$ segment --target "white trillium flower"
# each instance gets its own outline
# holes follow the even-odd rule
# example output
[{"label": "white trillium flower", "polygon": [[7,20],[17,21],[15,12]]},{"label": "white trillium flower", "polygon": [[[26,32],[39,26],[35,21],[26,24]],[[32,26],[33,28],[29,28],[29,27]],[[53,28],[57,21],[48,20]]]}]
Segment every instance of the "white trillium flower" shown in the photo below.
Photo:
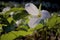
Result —
[{"label": "white trillium flower", "polygon": [[21,24],[22,19],[16,21],[16,25],[19,26],[20,22]]},{"label": "white trillium flower", "polygon": [[[4,13],[10,10],[12,8],[9,7],[7,7],[3,9],[2,13]],[[10,14],[12,18],[14,13],[14,12],[11,12]]]},{"label": "white trillium flower", "polygon": [[14,12],[11,12],[10,14],[12,18],[14,13]]},{"label": "white trillium flower", "polygon": [[[50,13],[49,12],[45,10],[39,11],[37,7],[33,4],[31,3],[27,3],[25,6],[26,11],[31,15],[32,15],[32,17],[29,22],[28,24],[30,28],[34,28],[37,24],[39,24],[40,21],[45,19],[50,18]],[[39,17],[37,16],[42,15]]]},{"label": "white trillium flower", "polygon": [[10,10],[12,8],[9,7],[7,7],[3,9],[2,13],[4,13]]}]

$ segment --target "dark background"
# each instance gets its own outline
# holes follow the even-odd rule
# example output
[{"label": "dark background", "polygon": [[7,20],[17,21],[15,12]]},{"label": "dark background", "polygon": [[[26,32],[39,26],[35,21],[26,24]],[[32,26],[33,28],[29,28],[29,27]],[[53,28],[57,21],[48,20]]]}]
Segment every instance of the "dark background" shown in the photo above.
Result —
[{"label": "dark background", "polygon": [[58,0],[0,0],[1,1],[5,1],[6,2],[10,1],[21,2],[25,1],[26,2],[37,1],[41,1],[42,3],[42,1],[54,3],[60,3],[60,1]]},{"label": "dark background", "polygon": [[[38,7],[40,3],[43,3],[44,2],[44,4],[46,4],[45,6],[42,4],[42,9],[44,9],[44,10],[48,10],[48,11],[54,12],[54,11],[57,12],[57,11],[60,11],[60,1],[59,0],[0,0],[0,1],[9,2],[9,1],[12,1],[12,2],[18,2],[18,3],[22,3],[25,2],[26,4],[27,2],[31,2],[37,5],[36,6]],[[50,3],[50,7],[47,5],[47,2]],[[55,4],[57,4],[55,5]],[[47,7],[46,6],[47,5]],[[0,5],[1,6],[1,5]],[[55,6],[54,5],[55,5]],[[57,5],[57,6],[56,6]]]}]

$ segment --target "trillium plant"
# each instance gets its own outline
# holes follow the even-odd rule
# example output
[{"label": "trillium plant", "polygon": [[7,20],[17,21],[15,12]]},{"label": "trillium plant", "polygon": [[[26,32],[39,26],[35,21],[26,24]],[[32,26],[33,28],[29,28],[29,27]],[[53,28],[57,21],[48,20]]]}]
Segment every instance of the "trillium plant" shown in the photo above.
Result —
[{"label": "trillium plant", "polygon": [[2,13],[4,13],[10,10],[12,8],[8,7],[5,7],[2,11]]},{"label": "trillium plant", "polygon": [[50,14],[47,10],[43,10],[39,11],[39,9],[32,3],[29,3],[25,4],[25,9],[31,16],[30,21],[29,19],[28,25],[30,28],[34,28],[37,24],[39,24],[41,20],[44,20],[50,18]]}]

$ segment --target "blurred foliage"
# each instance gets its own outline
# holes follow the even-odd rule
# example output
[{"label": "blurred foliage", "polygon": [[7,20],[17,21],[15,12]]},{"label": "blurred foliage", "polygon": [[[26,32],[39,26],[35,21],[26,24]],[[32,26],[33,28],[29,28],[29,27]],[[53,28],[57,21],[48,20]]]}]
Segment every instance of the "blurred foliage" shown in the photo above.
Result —
[{"label": "blurred foliage", "polygon": [[[48,34],[49,36],[53,34],[53,35],[57,36],[60,32],[60,15],[59,17],[57,13],[53,13],[53,16],[50,16],[52,17],[46,20],[44,20],[45,22],[43,25],[42,23],[38,24],[35,28],[29,28],[28,23],[29,19],[28,18],[29,15],[28,14],[23,7],[18,7],[20,8],[13,7],[15,8],[10,8],[12,9],[4,13],[1,12],[0,15],[0,40],[18,40],[19,39],[20,40],[21,38],[24,39],[25,38],[26,40],[31,40],[29,39],[34,40],[39,40],[37,39],[41,40],[39,39],[42,38],[42,40],[47,40],[48,38],[47,39]],[[17,26],[16,21],[21,20],[22,19],[21,23],[18,25]],[[14,12],[13,16],[10,15],[11,12]],[[39,7],[39,11],[41,8],[41,4]],[[23,38],[21,37],[25,37],[24,38]],[[18,23],[19,23],[19,22],[18,21]]]}]

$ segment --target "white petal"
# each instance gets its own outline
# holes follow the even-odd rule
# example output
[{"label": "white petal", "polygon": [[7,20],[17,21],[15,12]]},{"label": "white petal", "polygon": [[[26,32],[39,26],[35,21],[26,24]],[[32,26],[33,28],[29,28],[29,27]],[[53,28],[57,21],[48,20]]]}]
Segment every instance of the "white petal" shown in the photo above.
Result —
[{"label": "white petal", "polygon": [[34,28],[41,20],[41,19],[37,17],[32,17],[34,18],[31,18],[28,24],[30,28]]},{"label": "white petal", "polygon": [[17,26],[19,26],[19,24],[20,24],[22,20],[21,19],[16,21]]},{"label": "white petal", "polygon": [[11,12],[10,15],[13,16],[14,12]]},{"label": "white petal", "polygon": [[35,17],[35,16],[31,18],[28,24],[30,28],[34,28],[36,25],[40,23],[40,21],[45,19],[50,18],[50,13],[48,11],[44,10],[42,10],[41,13],[41,17]]},{"label": "white petal", "polygon": [[36,16],[39,14],[39,11],[37,7],[32,3],[27,3],[25,6],[25,10],[30,14]]},{"label": "white petal", "polygon": [[50,18],[50,13],[46,10],[42,10],[41,13],[41,19],[45,19]]}]

